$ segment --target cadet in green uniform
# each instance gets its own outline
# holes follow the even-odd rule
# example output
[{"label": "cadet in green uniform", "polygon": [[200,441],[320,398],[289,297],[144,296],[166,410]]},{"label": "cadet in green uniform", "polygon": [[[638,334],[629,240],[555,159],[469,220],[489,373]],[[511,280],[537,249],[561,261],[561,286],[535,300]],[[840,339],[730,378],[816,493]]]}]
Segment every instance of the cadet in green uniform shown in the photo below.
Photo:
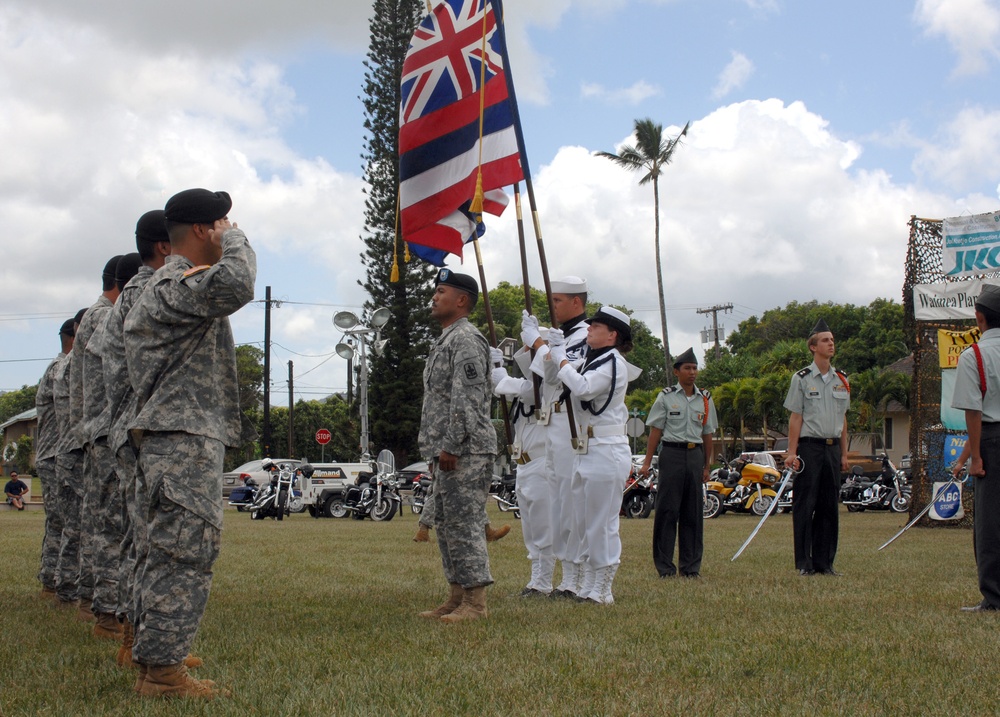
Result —
[{"label": "cadet in green uniform", "polygon": [[833,566],[837,548],[839,527],[838,502],[840,472],[849,470],[847,457],[848,443],[846,416],[850,403],[850,388],[846,374],[830,365],[835,352],[834,336],[822,318],[813,329],[808,339],[808,347],[815,359],[811,365],[793,375],[784,406],[790,412],[788,446],[785,465],[798,469],[802,457],[804,465],[794,484],[793,521],[795,563],[800,575],[807,576],[817,574],[838,575]]},{"label": "cadet in green uniform", "polygon": [[[953,469],[956,476],[968,458],[972,459],[969,471],[975,480],[974,501],[974,549],[982,601],[977,605],[961,608],[972,612],[1000,610],[1000,368],[1000,287],[985,284],[975,304],[975,315],[978,327],[983,332],[978,342],[978,351],[967,349],[960,356],[952,407],[965,410],[968,433],[968,441]],[[980,380],[985,375],[985,386]]]},{"label": "cadet in green uniform", "polygon": [[697,388],[695,384],[698,372],[697,359],[690,347],[678,357],[673,365],[679,384],[663,390],[657,397],[650,411],[647,423],[651,428],[645,457],[640,473],[643,477],[648,474],[654,452],[659,444],[659,474],[653,531],[653,562],[661,578],[672,576],[678,571],[673,559],[675,537],[679,537],[679,567],[683,577],[699,578],[703,551],[703,483],[708,480],[712,453],[712,436],[718,426],[715,404],[708,392]]}]

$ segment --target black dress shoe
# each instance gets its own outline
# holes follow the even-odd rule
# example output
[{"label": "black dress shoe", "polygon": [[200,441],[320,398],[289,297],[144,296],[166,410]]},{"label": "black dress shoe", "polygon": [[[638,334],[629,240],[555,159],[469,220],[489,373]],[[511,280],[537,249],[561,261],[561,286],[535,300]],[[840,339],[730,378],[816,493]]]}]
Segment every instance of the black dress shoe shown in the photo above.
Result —
[{"label": "black dress shoe", "polygon": [[562,590],[556,589],[549,593],[548,597],[552,599],[568,599],[572,600],[577,597],[576,593],[569,590]]},{"label": "black dress shoe", "polygon": [[961,607],[961,611],[966,612],[989,612],[996,611],[999,609],[985,603],[981,603],[973,606],[965,606]]},{"label": "black dress shoe", "polygon": [[819,574],[824,575],[836,577],[843,575],[832,568],[822,570],[818,571]]},{"label": "black dress shoe", "polygon": [[525,598],[534,597],[547,597],[548,594],[533,588],[526,587],[519,593],[519,597]]},{"label": "black dress shoe", "polygon": [[816,574],[816,571],[812,569],[800,569],[798,572],[799,576],[812,576]]}]

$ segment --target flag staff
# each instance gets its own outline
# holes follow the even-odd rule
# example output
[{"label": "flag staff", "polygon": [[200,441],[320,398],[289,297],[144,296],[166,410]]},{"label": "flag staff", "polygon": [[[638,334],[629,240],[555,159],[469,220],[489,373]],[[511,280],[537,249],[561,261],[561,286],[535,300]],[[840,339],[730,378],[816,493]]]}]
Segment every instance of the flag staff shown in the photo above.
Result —
[{"label": "flag staff", "polygon": [[[484,310],[488,325],[490,347],[496,347],[498,342],[494,319],[488,294],[484,267],[478,238],[474,238],[473,243],[479,272],[481,291],[484,303]],[[510,423],[508,405],[505,397],[501,397],[501,408],[505,431],[506,445],[509,455],[513,444],[512,429]]]},{"label": "flag staff", "polygon": [[[519,113],[507,48],[502,0],[486,0],[493,8],[496,19],[496,30],[499,35],[505,58],[505,79],[513,122],[514,131],[518,148],[538,249],[544,287],[551,318],[554,322],[555,313],[549,274],[537,208]],[[567,400],[566,407],[572,443],[575,450],[580,444],[572,402]]]},{"label": "flag staff", "polygon": [[[515,183],[514,188],[514,196],[522,273],[522,279],[525,301],[525,308],[529,314],[533,313],[526,252],[526,244],[520,190],[520,183]],[[532,372],[533,394],[536,420],[540,417],[541,409],[541,400],[540,391],[541,377]],[[532,360],[536,352],[533,347],[529,347]]]}]

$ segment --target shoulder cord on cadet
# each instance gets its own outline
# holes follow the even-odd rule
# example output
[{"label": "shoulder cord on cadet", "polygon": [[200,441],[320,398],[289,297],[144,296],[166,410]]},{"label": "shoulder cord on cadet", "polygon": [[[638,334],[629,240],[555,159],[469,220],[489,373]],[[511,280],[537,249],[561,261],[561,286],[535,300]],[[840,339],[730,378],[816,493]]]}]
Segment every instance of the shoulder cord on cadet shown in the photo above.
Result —
[{"label": "shoulder cord on cadet", "polygon": [[986,379],[983,361],[981,351],[977,343],[973,343],[971,347],[975,355],[980,381],[980,386],[982,397],[985,397],[986,393]]},{"label": "shoulder cord on cadet", "polygon": [[846,376],[841,370],[834,369],[835,373],[849,393],[849,395],[851,391],[850,386]]},{"label": "shoulder cord on cadet", "polygon": [[592,400],[582,401],[580,406],[595,416],[602,414],[609,406],[614,395],[617,381],[617,363],[614,359],[615,357],[613,353],[609,352],[592,362],[588,362],[581,370],[581,375],[589,371],[594,370],[611,360],[612,364],[612,380],[607,399],[599,410],[594,410]]},{"label": "shoulder cord on cadet", "polygon": [[534,411],[534,406],[528,406],[518,398],[514,398],[510,406],[511,422],[514,423],[521,417],[529,417],[533,415]]}]

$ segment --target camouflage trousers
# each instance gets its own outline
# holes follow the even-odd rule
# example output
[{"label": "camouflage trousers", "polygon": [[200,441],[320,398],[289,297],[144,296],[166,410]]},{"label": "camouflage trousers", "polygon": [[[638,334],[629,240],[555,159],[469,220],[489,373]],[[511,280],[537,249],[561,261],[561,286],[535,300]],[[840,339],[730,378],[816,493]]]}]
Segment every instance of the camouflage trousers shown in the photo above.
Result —
[{"label": "camouflage trousers", "polygon": [[119,552],[118,599],[118,618],[127,618],[133,625],[136,621],[134,593],[135,595],[136,536],[137,526],[141,525],[137,513],[136,490],[136,471],[137,465],[135,453],[131,446],[126,444],[119,448],[116,453],[118,480],[122,506],[122,539]]},{"label": "camouflage trousers", "polygon": [[80,597],[80,549],[81,531],[80,516],[83,493],[82,471],[83,453],[81,449],[77,449],[56,456],[56,472],[59,494],[58,503],[62,517],[62,529],[56,573],[56,591],[60,600],[71,601]]},{"label": "camouflage trousers", "polygon": [[38,579],[44,588],[54,589],[56,584],[56,573],[63,525],[59,504],[59,483],[56,470],[56,457],[36,460],[36,472],[41,483],[45,520]]},{"label": "camouflage trousers", "polygon": [[490,570],[484,530],[485,505],[492,477],[493,455],[481,455],[463,455],[458,458],[458,468],[452,471],[435,470],[433,495],[437,537],[445,576],[449,584],[460,584],[464,589],[493,584]]},{"label": "camouflage trousers", "polygon": [[93,562],[98,520],[97,515],[97,507],[99,499],[99,490],[92,444],[88,443],[84,446],[82,463],[81,478],[83,489],[80,506],[80,599],[89,605],[93,601],[95,576]]},{"label": "camouflage trousers", "polygon": [[[425,500],[423,509],[418,520],[418,524],[432,530],[437,522],[437,511],[434,496],[434,482],[432,481],[425,496]],[[482,518],[482,522],[484,527],[489,524],[489,519],[487,515],[484,502]]]},{"label": "camouflage trousers", "polygon": [[91,505],[94,512],[92,542],[92,566],[94,577],[93,609],[95,613],[114,614],[118,613],[119,593],[119,553],[122,540],[122,505],[115,456],[108,446],[106,437],[100,437],[90,444],[92,479],[91,486],[96,498]]},{"label": "camouflage trousers", "polygon": [[173,665],[181,662],[190,650],[205,610],[212,580],[212,568],[220,552],[223,511],[222,494],[223,443],[213,439],[182,433],[146,433],[140,440],[136,476],[136,490],[139,518],[135,523],[145,525],[145,539],[136,542],[136,615],[133,659],[144,665]]}]

